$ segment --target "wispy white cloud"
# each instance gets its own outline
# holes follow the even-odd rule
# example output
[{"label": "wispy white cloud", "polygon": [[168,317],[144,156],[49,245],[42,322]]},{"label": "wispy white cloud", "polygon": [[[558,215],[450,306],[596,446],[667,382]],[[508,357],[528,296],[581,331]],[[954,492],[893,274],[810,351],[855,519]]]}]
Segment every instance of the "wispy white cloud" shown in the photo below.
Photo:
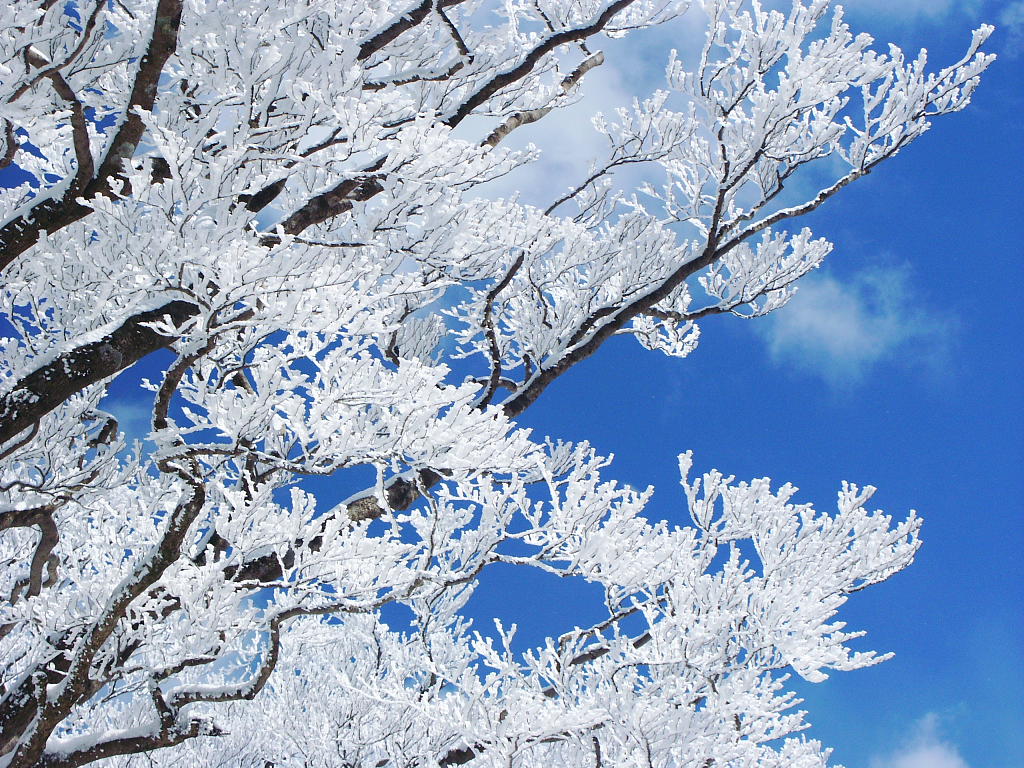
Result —
[{"label": "wispy white cloud", "polygon": [[[617,107],[630,105],[632,95],[624,83],[619,63],[613,59],[585,75],[574,104],[556,109],[535,123],[524,126],[511,134],[502,146],[512,149],[523,149],[530,145],[540,150],[542,159],[519,169],[507,176],[478,188],[477,193],[487,197],[507,197],[517,193],[523,202],[545,206],[589,175],[591,162],[608,155],[608,140],[592,126],[590,118],[597,112],[611,112]],[[489,122],[474,129],[485,136],[494,126]]]},{"label": "wispy white cloud", "polygon": [[858,0],[843,4],[852,15],[879,16],[895,21],[923,19],[938,20],[954,13],[973,12],[979,5],[979,0]]},{"label": "wispy white cloud", "polygon": [[940,719],[936,713],[928,713],[915,723],[910,735],[903,745],[887,755],[874,757],[871,761],[870,768],[971,768],[959,753],[956,746],[942,737],[939,727]]},{"label": "wispy white cloud", "polygon": [[[555,110],[540,120],[514,131],[501,145],[506,148],[521,149],[531,145],[540,150],[542,159],[498,180],[478,188],[476,192],[486,197],[506,197],[517,193],[522,201],[545,206],[589,176],[592,163],[607,160],[609,145],[607,138],[594,128],[591,119],[598,111],[614,122],[616,108],[630,109],[635,97],[642,100],[666,85],[664,74],[671,48],[693,57],[704,40],[706,17],[695,7],[670,24],[632,33],[623,39],[597,39],[591,42],[592,50],[602,49],[606,62],[587,73],[573,97],[574,103]],[[642,182],[662,179],[650,166],[641,164],[621,167],[614,174],[621,188],[634,189]],[[494,126],[494,121],[469,119],[460,130],[468,137],[485,136]],[[681,108],[683,101],[669,103],[674,108]]]},{"label": "wispy white cloud", "polygon": [[841,387],[857,383],[881,361],[903,361],[918,367],[940,369],[948,358],[951,341],[956,332],[956,322],[927,309],[912,287],[908,268],[890,266],[864,270],[843,282],[829,274],[812,275],[803,281],[797,294],[787,306],[755,325],[766,341],[773,360],[780,365],[792,365]]},{"label": "wispy white cloud", "polygon": [[151,429],[152,405],[148,398],[134,398],[109,396],[101,402],[101,406],[115,417],[118,421],[120,429],[125,433],[126,441],[130,444],[135,440],[144,440]]},{"label": "wispy white cloud", "polygon": [[1019,58],[1024,52],[1024,0],[1016,0],[1005,7],[999,17],[999,24],[1004,32],[1004,38],[1003,55],[1012,58]]}]

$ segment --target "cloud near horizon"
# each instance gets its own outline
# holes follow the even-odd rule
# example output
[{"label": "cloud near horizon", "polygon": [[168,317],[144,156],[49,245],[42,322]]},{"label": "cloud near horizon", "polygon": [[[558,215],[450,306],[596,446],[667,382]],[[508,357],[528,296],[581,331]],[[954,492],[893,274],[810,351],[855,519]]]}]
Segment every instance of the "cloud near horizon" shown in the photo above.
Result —
[{"label": "cloud near horizon", "polygon": [[963,758],[954,744],[942,738],[939,729],[939,716],[935,713],[929,713],[915,722],[909,737],[903,745],[894,751],[882,757],[873,757],[870,763],[870,768],[971,768]]},{"label": "cloud near horizon", "polygon": [[909,269],[897,266],[866,269],[843,281],[827,273],[812,275],[801,281],[798,292],[788,305],[753,326],[766,342],[773,361],[778,364],[791,365],[824,379],[836,387],[859,383],[879,363],[892,362],[939,371],[948,360],[951,341],[955,335],[957,322],[926,309],[911,287]]}]

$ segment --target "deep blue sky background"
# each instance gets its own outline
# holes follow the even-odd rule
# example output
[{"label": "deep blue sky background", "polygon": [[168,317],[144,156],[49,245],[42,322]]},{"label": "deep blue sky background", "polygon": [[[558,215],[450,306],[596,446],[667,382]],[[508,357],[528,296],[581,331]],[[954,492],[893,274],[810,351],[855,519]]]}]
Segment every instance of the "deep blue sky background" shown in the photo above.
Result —
[{"label": "deep blue sky background", "polygon": [[[861,647],[896,651],[896,658],[873,669],[837,675],[822,685],[800,685],[814,727],[808,734],[835,747],[834,760],[853,768],[1013,768],[1024,765],[1024,536],[1021,531],[1024,490],[1024,357],[1021,353],[1022,226],[1024,2],[876,2],[847,3],[849,22],[883,42],[894,41],[912,55],[924,45],[938,67],[958,59],[978,22],[1002,23],[987,48],[999,54],[967,111],[946,118],[903,154],[851,187],[803,222],[838,246],[821,272],[778,315],[750,322],[724,316],[706,320],[699,350],[683,361],[647,352],[623,337],[558,380],[521,421],[541,433],[567,439],[587,439],[617,460],[607,473],[633,485],[659,488],[649,514],[685,523],[675,454],[693,448],[698,472],[714,467],[742,478],[767,476],[799,485],[802,500],[831,509],[841,480],[878,486],[874,504],[899,517],[913,507],[925,517],[922,550],[911,569],[853,598],[842,615],[853,628],[870,630]],[[477,593],[481,609],[498,606],[521,623],[524,638],[538,637],[545,622],[573,625],[565,606],[576,599],[591,604],[572,587],[539,577],[514,589],[494,578]],[[586,86],[648,94],[665,59],[658,45],[680,43],[656,35],[624,42],[620,51],[606,44],[613,79],[588,78]],[[573,151],[539,126],[518,140]]]}]

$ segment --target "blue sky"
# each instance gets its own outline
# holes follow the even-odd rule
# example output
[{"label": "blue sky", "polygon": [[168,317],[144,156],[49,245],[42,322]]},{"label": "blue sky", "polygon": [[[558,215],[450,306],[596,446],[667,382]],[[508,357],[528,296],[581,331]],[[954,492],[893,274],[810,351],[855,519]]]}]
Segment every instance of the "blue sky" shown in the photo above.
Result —
[{"label": "blue sky", "polygon": [[[1024,167],[1024,0],[850,0],[848,17],[855,27],[914,51],[926,45],[938,65],[957,59],[978,22],[1003,23],[988,47],[1000,54],[967,111],[943,120],[906,152],[856,184],[805,221],[815,232],[836,242],[836,251],[786,309],[751,323],[723,316],[706,320],[699,350],[682,361],[646,351],[630,339],[614,339],[600,354],[561,377],[521,421],[543,435],[590,442],[617,459],[608,474],[636,486],[659,488],[648,514],[685,523],[675,455],[693,448],[698,471],[716,467],[742,478],[766,476],[800,486],[802,499],[828,509],[842,480],[878,486],[875,504],[898,516],[915,507],[925,517],[924,546],[913,568],[851,600],[842,618],[869,631],[866,647],[896,651],[896,659],[877,667],[801,687],[816,737],[835,747],[834,760],[851,768],[1013,768],[1024,764],[1024,536],[1021,531],[1024,490],[1024,363],[1019,288],[1024,285],[1020,181]],[[616,106],[656,88],[669,46],[684,47],[694,22],[683,22],[681,41],[663,31],[606,45],[609,62],[586,77],[587,101],[514,134],[517,141],[538,141],[551,159],[515,182],[527,191],[555,183],[597,150],[602,139],[578,123],[585,113]],[[473,604],[484,616],[493,609],[521,625],[525,643],[565,628],[599,607],[576,587],[538,574],[510,586],[500,573],[484,582]],[[149,411],[124,399],[117,410],[123,418]],[[129,392],[131,375],[114,387],[120,395]]]},{"label": "blue sky", "polygon": [[[787,308],[772,316],[749,322],[723,316],[704,321],[701,347],[682,362],[647,352],[623,338],[561,378],[521,420],[541,433],[567,439],[589,439],[602,452],[617,455],[610,473],[628,483],[659,488],[648,514],[684,523],[674,455],[693,448],[698,470],[716,467],[742,478],[767,476],[799,485],[803,500],[831,508],[841,480],[878,486],[875,504],[898,516],[915,507],[924,517],[923,548],[911,569],[851,600],[843,616],[852,627],[869,629],[864,647],[896,651],[895,659],[872,669],[834,676],[822,685],[801,685],[815,736],[835,748],[834,760],[851,768],[1009,768],[1024,765],[1024,536],[1021,531],[1024,490],[1024,363],[1019,289],[1024,285],[1020,181],[1024,167],[1024,1],[854,0],[846,4],[851,25],[913,53],[926,46],[936,67],[958,59],[979,22],[1000,25],[987,48],[999,54],[967,111],[942,120],[909,150],[848,189],[804,222],[836,243],[836,251]],[[645,95],[658,85],[664,50],[687,43],[662,32],[603,46],[610,61],[588,77],[580,114],[621,103],[623,94]],[[538,636],[545,622],[565,622],[565,604],[589,601],[570,587],[541,577],[512,591],[497,577],[478,592],[481,608],[499,604],[519,622],[526,637]],[[593,148],[569,115],[521,130],[516,140],[537,142],[559,166],[549,177],[540,169],[529,184],[553,183]]]}]

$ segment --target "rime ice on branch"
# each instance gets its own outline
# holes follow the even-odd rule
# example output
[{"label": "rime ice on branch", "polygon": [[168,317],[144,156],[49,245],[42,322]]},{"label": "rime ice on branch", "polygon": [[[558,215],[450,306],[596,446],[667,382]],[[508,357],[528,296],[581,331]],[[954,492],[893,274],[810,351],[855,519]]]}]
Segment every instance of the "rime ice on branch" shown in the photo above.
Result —
[{"label": "rime ice on branch", "polygon": [[[31,181],[0,193],[0,259],[5,335],[0,368],[0,765],[311,765],[824,766],[828,750],[793,735],[806,724],[784,682],[790,672],[812,681],[885,658],[852,651],[836,613],[850,594],[907,566],[917,549],[918,518],[898,522],[865,507],[872,490],[844,486],[832,515],[790,501],[795,489],[707,474],[691,481],[688,453],[680,461],[693,526],[672,529],[642,516],[649,495],[601,478],[609,463],[586,446],[543,441],[514,423],[552,381],[619,333],[678,358],[697,348],[700,319],[722,313],[754,318],[780,308],[833,246],[792,223],[920,136],[934,118],[964,108],[991,57],[979,51],[991,29],[978,29],[963,59],[940,71],[852,32],[829,2],[797,0],[785,14],[740,0],[534,0],[301,0],[142,0],[135,2],[25,0],[0,7],[0,161]],[[707,15],[705,46],[669,57],[664,88],[594,122],[608,151],[541,207],[483,197],[480,185],[545,158],[505,147],[505,137],[571,102],[604,60],[599,39],[668,23],[684,12]],[[607,616],[520,655],[503,627],[496,642],[474,633],[462,611],[482,571],[496,564],[582,578],[604,594]],[[131,445],[102,401],[114,377],[139,362],[151,380],[130,402],[151,408],[148,442]],[[318,476],[349,484],[355,468],[372,468],[373,486],[353,485],[344,504],[318,503],[303,479]],[[379,611],[399,603],[416,618],[408,632],[387,627]],[[651,181],[640,190],[622,189],[619,171],[639,165]],[[819,179],[821,191],[797,200],[792,179]]]}]

